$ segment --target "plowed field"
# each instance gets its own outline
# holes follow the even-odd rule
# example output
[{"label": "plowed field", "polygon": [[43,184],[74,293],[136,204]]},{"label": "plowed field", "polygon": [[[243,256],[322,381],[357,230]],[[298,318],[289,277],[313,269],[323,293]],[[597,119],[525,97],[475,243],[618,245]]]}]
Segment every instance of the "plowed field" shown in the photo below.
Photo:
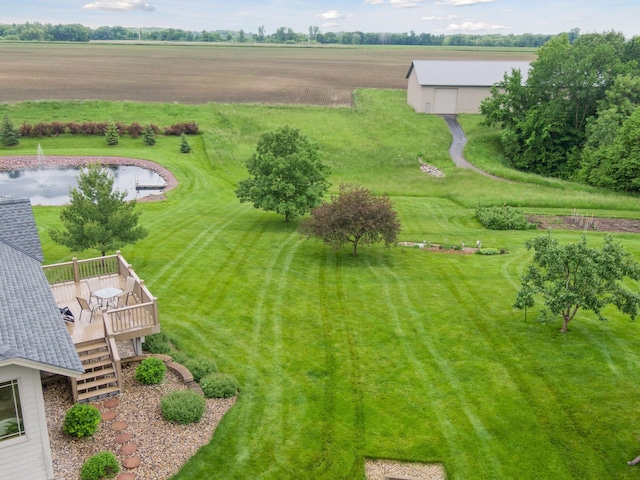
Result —
[{"label": "plowed field", "polygon": [[0,43],[0,101],[11,103],[28,100],[56,99],[61,100],[126,100],[148,102],[172,102],[197,104],[214,102],[307,104],[329,106],[349,106],[354,88],[406,88],[406,74],[413,59],[499,59],[532,60],[534,55],[526,51],[462,50],[428,47],[361,47],[356,48],[244,46],[140,44],[58,44]]}]

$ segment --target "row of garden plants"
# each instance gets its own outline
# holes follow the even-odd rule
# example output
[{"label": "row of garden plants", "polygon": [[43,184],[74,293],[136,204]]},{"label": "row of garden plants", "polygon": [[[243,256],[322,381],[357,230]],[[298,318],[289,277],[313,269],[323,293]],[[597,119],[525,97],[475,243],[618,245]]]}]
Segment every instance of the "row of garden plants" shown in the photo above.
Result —
[{"label": "row of garden plants", "polygon": [[[217,371],[217,365],[213,360],[202,357],[191,357],[173,348],[165,334],[160,333],[148,337],[143,345],[146,351],[152,353],[170,354],[175,362],[185,366],[191,373],[202,389],[204,396],[190,389],[172,391],[161,398],[161,413],[164,419],[172,423],[186,424],[199,423],[206,410],[206,398],[228,398],[238,395],[239,385],[235,377]],[[66,412],[62,431],[67,435],[77,438],[92,437],[98,430],[101,419],[99,408],[87,403],[79,403],[74,405]],[[80,476],[81,480],[101,480],[115,477],[121,470],[120,464],[114,453],[109,451],[102,451],[88,458],[81,467]],[[143,360],[136,368],[134,375],[135,380],[142,385],[157,385],[163,382],[167,369],[165,362],[156,357],[150,356]]]},{"label": "row of garden plants", "polygon": [[23,123],[19,128],[15,128],[11,119],[5,114],[0,124],[0,144],[5,147],[11,147],[19,144],[19,138],[35,138],[57,136],[64,134],[79,135],[93,135],[106,136],[108,145],[112,145],[109,140],[124,135],[130,135],[133,139],[142,137],[146,145],[155,145],[155,136],[162,134],[169,136],[179,136],[185,139],[186,135],[196,135],[200,133],[199,128],[196,122],[182,122],[161,128],[154,124],[144,126],[137,122],[127,124],[120,122],[96,122],[92,121],[80,123],[74,122],[40,122],[35,124]]}]

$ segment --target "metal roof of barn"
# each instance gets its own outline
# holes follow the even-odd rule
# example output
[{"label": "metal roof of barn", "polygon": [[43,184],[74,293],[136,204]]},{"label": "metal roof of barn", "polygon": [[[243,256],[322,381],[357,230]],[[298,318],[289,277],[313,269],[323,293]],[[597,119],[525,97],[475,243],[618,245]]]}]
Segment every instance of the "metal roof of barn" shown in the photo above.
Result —
[{"label": "metal roof of barn", "polygon": [[489,87],[503,80],[505,73],[511,73],[512,69],[519,69],[522,74],[522,83],[526,81],[531,62],[525,61],[488,61],[466,60],[413,60],[406,77],[407,79],[415,68],[418,83],[422,86],[468,86]]}]

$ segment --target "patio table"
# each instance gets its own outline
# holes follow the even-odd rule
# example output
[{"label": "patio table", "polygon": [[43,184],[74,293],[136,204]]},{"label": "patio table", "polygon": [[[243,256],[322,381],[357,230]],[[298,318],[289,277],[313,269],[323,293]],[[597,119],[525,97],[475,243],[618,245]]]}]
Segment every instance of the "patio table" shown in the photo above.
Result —
[{"label": "patio table", "polygon": [[106,287],[101,289],[100,289],[93,292],[93,296],[98,297],[96,298],[100,299],[101,308],[104,309],[108,308],[110,306],[116,307],[115,302],[112,300],[124,292],[122,289],[114,287]]}]

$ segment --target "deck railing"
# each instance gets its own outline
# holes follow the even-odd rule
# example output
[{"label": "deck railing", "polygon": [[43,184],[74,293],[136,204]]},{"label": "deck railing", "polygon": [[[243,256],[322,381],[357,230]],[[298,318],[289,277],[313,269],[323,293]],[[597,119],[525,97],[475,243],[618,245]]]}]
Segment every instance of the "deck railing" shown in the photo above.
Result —
[{"label": "deck railing", "polygon": [[[146,302],[111,310],[107,310],[105,314],[108,318],[107,322],[111,330],[116,337],[137,336],[139,332],[148,330],[158,326],[157,319],[157,302]],[[147,334],[156,333],[156,332],[142,333],[143,336]]]},{"label": "deck railing", "polygon": [[43,266],[44,273],[50,285],[71,282],[76,283],[88,278],[97,277],[121,273],[130,268],[118,251],[115,255],[89,259],[79,260],[74,257],[71,262],[68,262]]}]

